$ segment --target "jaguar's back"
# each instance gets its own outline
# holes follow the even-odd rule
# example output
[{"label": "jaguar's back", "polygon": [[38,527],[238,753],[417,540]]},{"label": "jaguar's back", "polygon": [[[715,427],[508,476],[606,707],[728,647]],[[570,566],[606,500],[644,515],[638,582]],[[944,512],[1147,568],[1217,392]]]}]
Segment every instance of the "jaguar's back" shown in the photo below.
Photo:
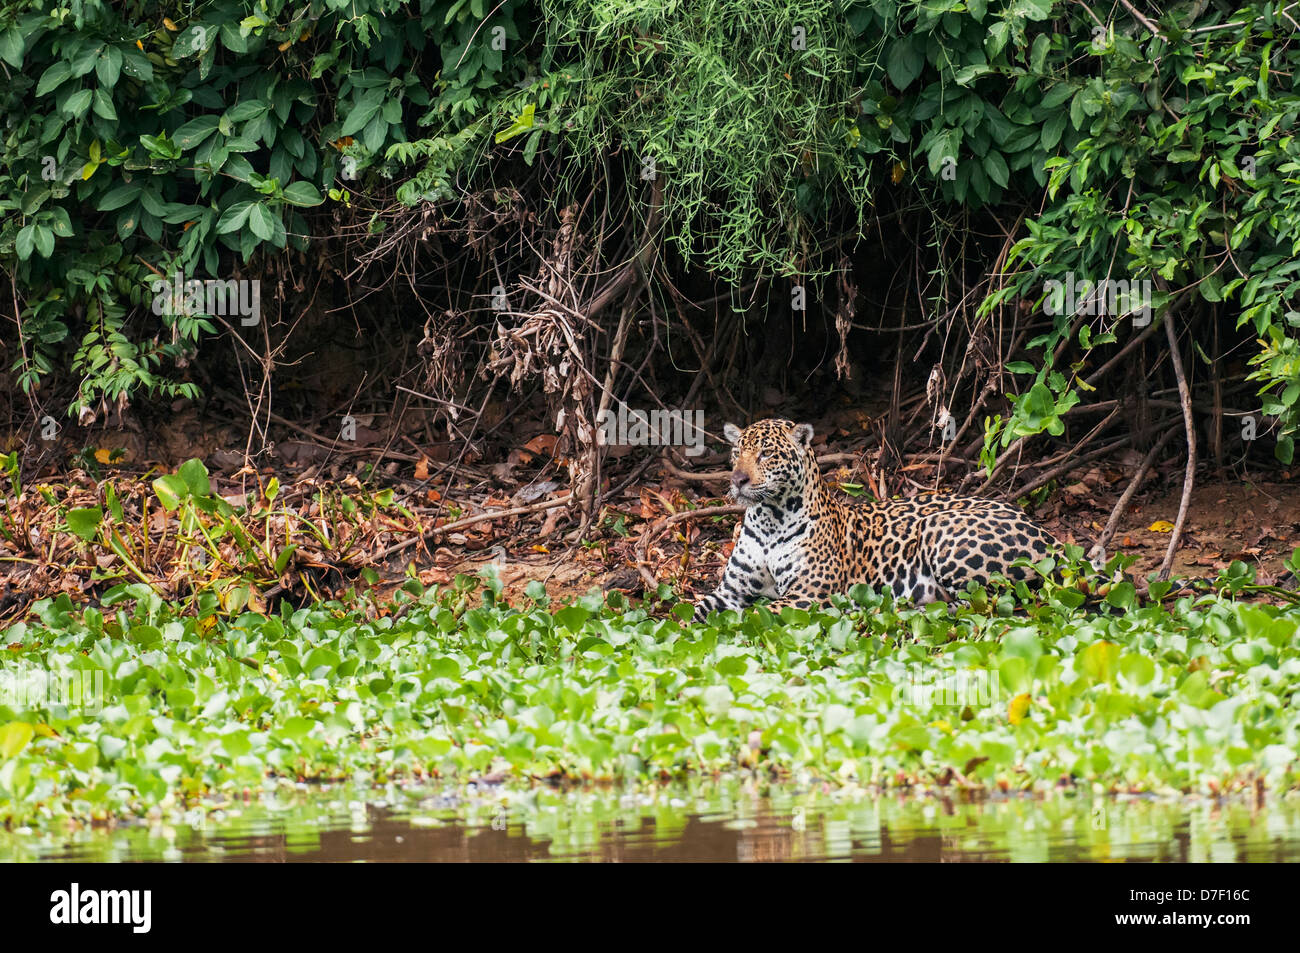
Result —
[{"label": "jaguar's back", "polygon": [[996,574],[1014,580],[1028,578],[1028,570],[1011,564],[1022,557],[1035,561],[1047,556],[1054,538],[1011,504],[977,498],[937,494],[909,500],[841,504],[847,511],[848,529],[844,550],[850,582],[865,582],[921,603],[960,592],[972,581],[983,584]]}]

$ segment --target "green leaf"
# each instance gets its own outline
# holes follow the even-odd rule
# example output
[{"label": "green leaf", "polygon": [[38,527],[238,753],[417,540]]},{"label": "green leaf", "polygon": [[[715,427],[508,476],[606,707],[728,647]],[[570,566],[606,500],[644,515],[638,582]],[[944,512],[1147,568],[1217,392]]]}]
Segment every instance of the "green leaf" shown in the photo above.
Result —
[{"label": "green leaf", "polygon": [[172,140],[181,150],[189,150],[195,148],[216,131],[220,123],[220,118],[210,114],[196,117],[180,126],[172,135]]},{"label": "green leaf", "polygon": [[1018,0],[1019,9],[1027,19],[1035,21],[1042,21],[1052,18],[1054,0]]},{"label": "green leaf", "polygon": [[249,226],[253,234],[262,240],[269,241],[275,233],[277,219],[264,204],[258,204],[253,206],[248,218]]},{"label": "green leaf", "polygon": [[889,42],[889,50],[886,57],[886,70],[892,84],[900,90],[905,90],[920,74],[924,66],[924,57],[921,46],[924,39],[917,35],[909,35]]},{"label": "green leaf", "polygon": [[103,519],[103,511],[100,506],[71,509],[67,514],[67,521],[69,528],[75,535],[88,542],[93,540],[97,536],[99,527]]},{"label": "green leaf", "polygon": [[0,58],[16,69],[21,69],[23,62],[24,42],[22,34],[16,25],[12,25],[0,33]]},{"label": "green leaf", "polygon": [[927,162],[930,173],[937,177],[941,175],[945,167],[956,162],[962,139],[961,129],[947,128],[933,137],[927,152]]},{"label": "green leaf", "polygon": [[123,70],[128,76],[141,82],[150,82],[153,78],[153,71],[152,64],[144,54],[135,48],[131,47],[123,50]]},{"label": "green leaf", "polygon": [[263,116],[271,108],[268,103],[257,100],[244,100],[227,110],[224,116],[227,121],[233,123],[243,122]]},{"label": "green leaf", "polygon": [[352,136],[367,126],[383,106],[385,91],[383,87],[375,87],[365,92],[357,101],[340,130],[340,137]]},{"label": "green leaf", "polygon": [[1051,50],[1051,36],[1047,33],[1042,33],[1034,39],[1030,55],[1030,68],[1034,73],[1041,74],[1045,71],[1047,58]]},{"label": "green leaf", "polygon": [[22,751],[35,735],[34,727],[30,723],[16,721],[0,726],[0,756],[7,760],[14,757]]},{"label": "green leaf", "polygon": [[215,230],[216,235],[225,234],[240,230],[248,219],[254,206],[252,201],[242,201],[232,205],[219,217]]},{"label": "green leaf", "polygon": [[1039,105],[1046,110],[1054,110],[1073,96],[1077,88],[1066,82],[1058,82],[1049,87]]},{"label": "green leaf", "polygon": [[79,118],[84,115],[89,108],[93,98],[93,91],[89,89],[81,89],[68,97],[63,104],[62,111],[68,115]]},{"label": "green leaf", "polygon": [[183,499],[187,498],[189,491],[185,480],[177,474],[168,474],[154,480],[152,485],[160,502],[167,511],[175,511]]},{"label": "green leaf", "polygon": [[42,258],[50,259],[54,249],[54,235],[52,230],[42,225],[35,225],[32,230],[34,245],[37,252]]},{"label": "green leaf", "polygon": [[990,58],[998,56],[1006,45],[1012,25],[1006,20],[998,20],[990,26],[984,42],[985,50]]},{"label": "green leaf", "polygon": [[112,121],[118,121],[118,115],[112,101],[111,97],[102,89],[98,89],[94,91],[93,108],[94,113],[102,118]]},{"label": "green leaf", "polygon": [[388,133],[389,125],[381,114],[375,114],[361,133],[362,140],[367,149],[376,153],[380,152]]},{"label": "green leaf", "polygon": [[1066,113],[1058,111],[1052,114],[1043,125],[1041,136],[1041,144],[1044,149],[1050,151],[1056,148],[1060,141],[1068,119]]},{"label": "green leaf", "polygon": [[104,49],[96,63],[96,73],[102,90],[110,89],[115,86],[118,80],[124,60],[122,52],[117,47],[109,46]]},{"label": "green leaf", "polygon": [[72,73],[70,63],[59,59],[45,71],[37,85],[35,95],[39,97],[44,96],[70,78]]},{"label": "green leaf", "polygon": [[427,665],[427,671],[432,678],[443,678],[455,680],[460,677],[462,670],[460,664],[453,658],[442,657],[431,659]]},{"label": "green leaf", "polygon": [[211,491],[210,479],[206,467],[200,459],[192,458],[181,465],[178,472],[190,494],[196,497],[208,496]]},{"label": "green leaf", "polygon": [[1027,628],[1019,628],[1011,631],[1003,639],[1001,655],[1005,658],[1015,657],[1023,659],[1032,667],[1042,655],[1044,651],[1041,639],[1033,629]]},{"label": "green leaf", "polygon": [[1076,129],[1082,131],[1087,121],[1087,115],[1085,107],[1085,103],[1087,92],[1086,90],[1080,89],[1074,96],[1072,100],[1069,113],[1071,122]]},{"label": "green leaf", "polygon": [[242,730],[237,730],[224,734],[221,739],[221,745],[227,755],[233,758],[241,757],[250,753],[253,748],[247,732]]},{"label": "green leaf", "polygon": [[60,238],[69,238],[74,234],[67,210],[60,206],[54,206],[49,212],[52,219],[50,227],[53,234]]},{"label": "green leaf", "polygon": [[277,576],[282,575],[293,555],[299,549],[298,544],[295,543],[285,547],[276,557],[273,568]]},{"label": "green leaf", "polygon": [[531,129],[534,124],[535,104],[530,103],[525,106],[520,115],[516,117],[511,126],[495,135],[495,141],[498,145]]},{"label": "green leaf", "polygon": [[299,180],[289,184],[283,191],[285,201],[293,205],[303,207],[310,207],[322,204],[324,200],[318,189],[310,183],[303,180]]},{"label": "green leaf", "polygon": [[1127,610],[1133,606],[1136,598],[1136,589],[1132,582],[1122,581],[1113,585],[1107,594],[1105,600],[1109,605]]},{"label": "green leaf", "polygon": [[555,619],[558,624],[573,632],[580,630],[592,613],[580,606],[570,606],[559,611],[555,615]]},{"label": "green leaf", "polygon": [[115,187],[99,199],[96,207],[101,211],[111,211],[125,206],[136,200],[143,190],[141,186],[136,184],[130,184]]},{"label": "green leaf", "polygon": [[983,163],[984,170],[990,179],[1001,187],[1006,188],[1009,181],[1008,167],[1001,153],[990,149],[984,158]]},{"label": "green leaf", "polygon": [[1097,680],[1107,682],[1112,681],[1115,676],[1117,662],[1120,650],[1118,645],[1108,641],[1097,641],[1089,645],[1079,654],[1083,670]]},{"label": "green leaf", "polygon": [[294,741],[299,741],[306,737],[316,723],[310,719],[300,716],[290,716],[284,723],[280,730],[280,734]]}]

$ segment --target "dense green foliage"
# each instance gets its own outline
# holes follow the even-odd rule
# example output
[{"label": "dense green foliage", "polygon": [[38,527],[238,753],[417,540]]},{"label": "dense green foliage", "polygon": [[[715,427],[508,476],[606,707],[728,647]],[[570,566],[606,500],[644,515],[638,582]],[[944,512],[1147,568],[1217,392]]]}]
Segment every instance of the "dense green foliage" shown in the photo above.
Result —
[{"label": "dense green foliage", "polygon": [[[1040,299],[1045,279],[1066,277],[1152,281],[1151,307],[1158,313],[1185,290],[1260,338],[1251,378],[1260,382],[1264,413],[1282,418],[1277,458],[1290,462],[1300,406],[1299,274],[1296,256],[1300,249],[1300,146],[1293,133],[1300,106],[1295,77],[1300,55],[1286,40],[1293,28],[1272,5],[1248,5],[1234,12],[1226,25],[1220,15],[1193,24],[1175,10],[1161,18],[1161,36],[1110,22],[1103,28],[1088,23],[1089,9],[1079,4],[1067,30],[1037,36],[1028,44],[1028,60],[999,67],[995,88],[1013,79],[1015,85],[1002,102],[1006,116],[1033,116],[1041,136],[1008,162],[1013,170],[1026,161],[1041,183],[1043,169],[1051,173],[1042,213],[1025,220],[1029,234],[1014,247],[1010,261],[1019,271],[1004,289],[984,302],[987,309],[1013,293]],[[1029,345],[1043,347],[1047,360],[1036,370],[1036,390],[1024,395],[1003,432],[1003,446],[1014,436],[1050,427],[1075,398],[1082,360],[1067,369],[1052,368],[1051,354],[1061,341],[1076,336],[1084,351],[1127,335],[1126,323],[1095,319],[1075,328],[1073,313],[1058,313],[1052,330]],[[973,91],[986,89],[985,69],[972,63],[965,75]],[[1019,97],[1038,100],[1026,113]]]},{"label": "dense green foliage", "polygon": [[[380,783],[428,772],[459,783],[492,774],[517,783],[543,778],[646,780],[719,771],[799,772],[860,784],[965,783],[985,788],[1036,789],[1066,782],[1088,790],[1219,791],[1259,782],[1276,791],[1297,786],[1300,739],[1300,611],[1234,602],[1213,594],[1180,600],[1171,608],[1136,604],[1130,583],[1115,585],[1098,615],[1080,610],[1080,593],[1053,588],[1039,601],[1010,591],[979,593],[951,615],[943,604],[910,610],[860,587],[836,609],[720,614],[709,625],[684,627],[687,605],[665,619],[598,595],[553,608],[537,587],[532,604],[510,609],[495,588],[464,577],[451,589],[423,591],[413,579],[389,614],[332,604],[266,614],[182,616],[142,584],[116,588],[99,608],[76,608],[66,596],[36,604],[35,619],[4,631],[6,691],[0,701],[0,818],[15,823],[139,813],[209,795],[312,779],[368,778]],[[47,675],[72,693],[46,690]],[[1229,591],[1246,580],[1225,579]]]},{"label": "dense green foliage", "polygon": [[713,0],[707,3],[646,4],[562,2],[547,4],[548,56],[565,57],[566,72],[578,77],[585,104],[575,109],[565,137],[573,156],[584,162],[620,149],[630,155],[634,186],[660,174],[667,180],[667,238],[683,256],[734,281],[754,272],[800,276],[824,266],[818,255],[831,227],[862,227],[871,197],[868,150],[860,147],[857,99],[865,60],[854,30],[837,0]]},{"label": "dense green foliage", "polygon": [[[176,306],[155,317],[153,281],[180,271],[186,278],[259,277],[242,266],[255,254],[307,248],[328,224],[311,224],[301,211],[322,204],[324,192],[357,178],[393,144],[404,142],[432,101],[428,86],[444,59],[458,60],[480,23],[484,4],[444,0],[411,4],[388,0],[297,3],[220,0],[195,4],[80,2],[9,2],[0,7],[0,56],[10,73],[3,92],[5,146],[0,175],[0,251],[14,268],[25,301],[20,322],[24,346],[14,366],[25,390],[58,366],[69,367],[83,381],[76,406],[144,390],[196,392],[173,376],[175,365],[218,325],[203,308]],[[502,57],[476,47],[436,85],[443,108],[502,78]],[[494,21],[517,39],[510,2],[497,7]]]},{"label": "dense green foliage", "polygon": [[[1142,24],[1123,11],[1108,21],[1086,5],[1054,0],[903,2],[899,0],[696,0],[659,4],[506,0],[207,0],[199,3],[10,0],[0,5],[0,60],[9,74],[0,104],[6,144],[0,166],[0,250],[22,302],[14,374],[26,390],[60,367],[81,381],[70,409],[140,390],[193,393],[182,368],[217,322],[199,306],[157,316],[149,309],[156,276],[257,277],[274,256],[332,234],[332,218],[309,211],[399,179],[403,202],[452,201],[496,163],[549,161],[555,194],[530,196],[538,205],[580,198],[585,169],[615,165],[633,190],[650,174],[665,176],[664,233],[685,257],[732,279],[745,270],[794,276],[826,270],[825,243],[869,226],[869,202],[895,179],[940,220],[955,208],[1003,207],[1026,231],[984,310],[1015,294],[1039,303],[1050,279],[1153,281],[1155,312],[1183,291],[1259,337],[1253,374],[1266,398],[1262,409],[1294,431],[1300,399],[1296,262],[1300,233],[1295,126],[1300,55],[1273,7],[1251,3],[1229,14],[1215,5],[1177,3]],[[1015,436],[1060,428],[1060,413],[1075,401],[1085,352],[1129,334],[1114,314],[1079,322],[1066,312],[1032,344],[1045,356],[1014,369],[1032,376],[1007,419],[990,420],[990,452]],[[1053,349],[1068,338],[1080,360],[1054,367]],[[1290,460],[1292,440],[1282,438],[1276,452]]]}]

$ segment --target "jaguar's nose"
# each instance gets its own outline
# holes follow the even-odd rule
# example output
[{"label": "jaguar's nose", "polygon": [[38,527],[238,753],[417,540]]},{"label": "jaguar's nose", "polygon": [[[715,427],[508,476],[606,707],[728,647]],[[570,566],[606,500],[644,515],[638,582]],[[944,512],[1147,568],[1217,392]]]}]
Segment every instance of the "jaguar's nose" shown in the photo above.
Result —
[{"label": "jaguar's nose", "polygon": [[730,481],[733,488],[739,490],[745,488],[750,484],[751,480],[747,474],[740,470],[734,470],[731,475]]}]

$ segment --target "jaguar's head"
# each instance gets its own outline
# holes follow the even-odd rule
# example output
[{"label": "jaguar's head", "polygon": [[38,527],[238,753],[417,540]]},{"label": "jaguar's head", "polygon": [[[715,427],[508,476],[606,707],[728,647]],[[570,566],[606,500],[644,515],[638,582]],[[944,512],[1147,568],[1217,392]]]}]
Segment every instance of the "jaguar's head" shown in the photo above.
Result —
[{"label": "jaguar's head", "polygon": [[812,426],[781,419],[767,419],[755,423],[743,430],[729,423],[724,426],[724,434],[732,445],[731,456],[732,466],[730,496],[739,503],[746,506],[766,502],[774,502],[803,493],[810,473],[816,474],[816,461],[810,448],[814,433]]}]

